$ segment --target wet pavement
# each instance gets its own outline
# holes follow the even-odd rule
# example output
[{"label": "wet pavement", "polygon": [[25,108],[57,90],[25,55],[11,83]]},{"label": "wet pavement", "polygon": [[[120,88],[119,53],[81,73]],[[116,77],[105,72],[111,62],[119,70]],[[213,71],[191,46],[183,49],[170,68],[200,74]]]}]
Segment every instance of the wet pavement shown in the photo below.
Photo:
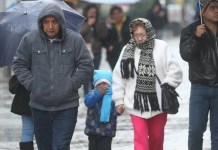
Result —
[{"label": "wet pavement", "polygon": [[[184,79],[183,83],[179,86],[177,90],[181,97],[179,113],[175,115],[169,115],[165,131],[165,135],[164,150],[187,150],[188,124],[188,103],[190,88],[190,83],[188,80],[188,67],[187,63],[183,61],[180,57],[179,52],[179,37],[173,38],[167,38],[166,40],[169,44],[169,48],[173,51],[179,62],[183,70],[184,75]],[[20,116],[11,113],[10,108],[13,97],[8,90],[8,86],[7,82],[1,82],[0,85],[0,150],[19,150],[19,142],[21,131],[21,120]],[[132,126],[129,115],[125,113],[122,116],[118,117],[118,124],[116,136],[113,140],[112,147],[113,150],[133,150],[133,133]],[[87,150],[88,141],[87,137],[84,133],[84,126],[85,120],[86,108],[83,103],[82,90],[81,88],[80,91],[81,97],[77,125],[75,131],[71,144],[71,150]],[[210,134],[208,129],[205,133],[204,137],[204,141],[203,150],[210,150]],[[105,56],[105,50],[102,55],[101,69],[109,69]],[[35,147],[36,150],[36,144]]]}]

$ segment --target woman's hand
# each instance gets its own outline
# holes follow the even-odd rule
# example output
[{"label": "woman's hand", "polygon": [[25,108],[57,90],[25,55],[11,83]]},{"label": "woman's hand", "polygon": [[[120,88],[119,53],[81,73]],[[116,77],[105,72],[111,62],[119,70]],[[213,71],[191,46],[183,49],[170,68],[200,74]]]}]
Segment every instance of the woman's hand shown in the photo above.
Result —
[{"label": "woman's hand", "polygon": [[125,108],[124,109],[124,104],[122,104],[117,106],[116,105],[116,109],[117,113],[122,114],[124,112]]}]

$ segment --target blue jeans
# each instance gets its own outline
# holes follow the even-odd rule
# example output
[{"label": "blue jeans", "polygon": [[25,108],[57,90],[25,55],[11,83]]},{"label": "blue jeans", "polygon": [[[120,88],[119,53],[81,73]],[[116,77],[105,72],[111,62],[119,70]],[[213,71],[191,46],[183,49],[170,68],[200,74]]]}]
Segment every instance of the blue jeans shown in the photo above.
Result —
[{"label": "blue jeans", "polygon": [[207,127],[208,118],[208,114],[210,114],[209,119],[210,117],[210,121],[211,141],[211,150],[218,150],[218,87],[211,87],[199,84],[192,84],[191,87],[190,103],[189,108],[189,127],[188,146],[189,150],[202,150],[203,140],[203,133],[206,131]]},{"label": "blue jeans", "polygon": [[26,142],[33,141],[34,133],[34,128],[33,123],[32,116],[22,115],[22,131],[21,142]]},{"label": "blue jeans", "polygon": [[34,123],[34,129],[36,141],[38,149],[39,150],[70,150],[70,145],[72,137],[74,132],[75,126],[77,121],[78,107],[57,111],[43,111],[32,108],[33,119]]}]

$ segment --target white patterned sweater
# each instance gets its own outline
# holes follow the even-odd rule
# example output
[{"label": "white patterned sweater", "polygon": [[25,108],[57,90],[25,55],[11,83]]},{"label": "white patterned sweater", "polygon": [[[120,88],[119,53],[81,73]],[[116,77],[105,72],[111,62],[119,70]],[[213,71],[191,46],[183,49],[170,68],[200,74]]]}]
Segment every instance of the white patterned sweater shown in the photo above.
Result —
[{"label": "white patterned sweater", "polygon": [[[148,119],[163,112],[161,111],[150,111],[141,113],[140,111],[136,110],[133,108],[134,100],[134,94],[136,83],[136,78],[137,76],[135,72],[134,78],[124,79],[121,76],[120,64],[122,57],[122,53],[124,52],[125,46],[122,50],[121,54],[113,71],[112,93],[112,98],[115,103],[115,107],[121,104],[124,104],[125,108],[126,111],[130,114],[147,119]],[[153,55],[155,63],[156,73],[159,78],[160,78],[162,84],[163,83],[167,83],[172,86],[176,88],[177,87],[181,84],[183,75],[182,72],[181,67],[180,67],[176,58],[169,49],[167,43],[161,40],[156,39],[155,42],[155,46],[153,51]],[[135,68],[138,69],[138,64],[140,56],[140,49],[136,47],[134,54],[135,64]],[[161,110],[161,91],[160,86],[157,80],[156,81],[156,90],[158,98],[159,105]],[[150,108],[149,106],[149,110],[151,110]]]}]

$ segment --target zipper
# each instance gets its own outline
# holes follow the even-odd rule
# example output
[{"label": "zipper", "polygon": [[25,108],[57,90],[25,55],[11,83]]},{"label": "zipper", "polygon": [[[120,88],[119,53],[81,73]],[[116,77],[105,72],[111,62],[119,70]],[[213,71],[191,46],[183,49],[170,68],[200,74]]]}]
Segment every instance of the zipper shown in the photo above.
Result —
[{"label": "zipper", "polygon": [[[52,59],[53,53],[51,49],[50,50],[50,71],[51,85],[51,89],[52,91],[54,87],[53,84],[53,77],[52,68],[53,70],[52,64],[53,66]],[[51,43],[51,48],[53,45],[53,41],[51,41],[50,45]]]}]

